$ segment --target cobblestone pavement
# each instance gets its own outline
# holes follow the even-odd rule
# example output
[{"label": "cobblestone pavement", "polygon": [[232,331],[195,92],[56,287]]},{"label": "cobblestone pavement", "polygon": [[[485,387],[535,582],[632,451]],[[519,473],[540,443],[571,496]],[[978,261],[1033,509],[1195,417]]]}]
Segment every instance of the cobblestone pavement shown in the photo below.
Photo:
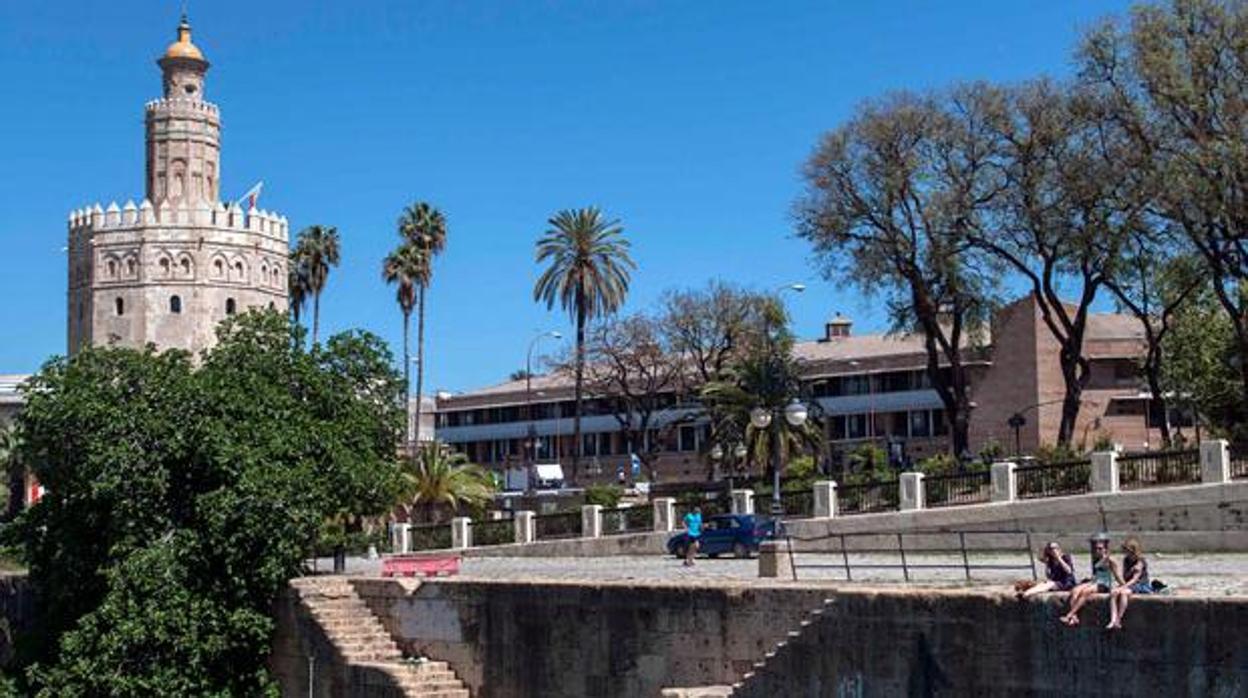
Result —
[{"label": "cobblestone pavement", "polygon": [[[543,581],[621,581],[689,583],[702,585],[716,582],[758,582],[758,560],[700,559],[694,567],[685,567],[673,557],[652,555],[581,558],[465,558],[461,564],[461,577],[473,579]],[[1154,554],[1150,555],[1150,574],[1168,584],[1177,595],[1248,596],[1248,554]],[[960,555],[907,553],[907,563],[912,567],[910,586],[951,588],[972,586],[1006,589],[1013,580],[1031,578],[1030,562],[1023,554],[970,554],[969,564],[1009,566],[1013,569],[972,569],[972,581],[967,582]],[[900,569],[864,569],[860,565],[900,563],[896,554],[851,554],[853,584],[906,585]],[[797,556],[799,581],[825,581],[843,586],[847,581],[840,554],[802,554]],[[354,558],[348,560],[348,573],[372,575],[380,573],[380,562]],[[1088,561],[1076,559],[1081,576],[1087,576]],[[918,565],[957,565],[956,569],[924,569]],[[329,569],[328,561],[321,561],[320,569]],[[802,567],[808,564],[828,566],[817,568]]]}]

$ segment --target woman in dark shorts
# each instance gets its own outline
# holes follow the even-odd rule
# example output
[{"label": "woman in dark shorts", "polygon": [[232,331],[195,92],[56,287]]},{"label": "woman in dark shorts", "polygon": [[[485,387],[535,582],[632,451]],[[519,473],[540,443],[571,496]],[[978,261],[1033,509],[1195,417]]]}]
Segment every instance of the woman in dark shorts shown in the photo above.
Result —
[{"label": "woman in dark shorts", "polygon": [[1122,581],[1116,564],[1110,555],[1108,537],[1098,536],[1092,540],[1093,562],[1093,577],[1075,587],[1070,593],[1070,609],[1060,620],[1065,624],[1072,627],[1079,625],[1078,612],[1095,593],[1109,593],[1114,587],[1116,582]]},{"label": "woman in dark shorts", "polygon": [[1136,594],[1152,594],[1153,590],[1149,576],[1148,565],[1143,553],[1142,547],[1136,538],[1132,537],[1123,542],[1122,549],[1124,554],[1123,563],[1122,584],[1113,589],[1110,596],[1111,617],[1106,629],[1121,629],[1122,618],[1125,614],[1131,595]]},{"label": "woman in dark shorts", "polygon": [[1020,599],[1043,593],[1055,591],[1068,592],[1076,587],[1077,581],[1074,571],[1074,564],[1070,555],[1063,552],[1059,544],[1055,541],[1050,541],[1042,550],[1039,560],[1046,565],[1046,581],[1034,585],[1019,595]]}]

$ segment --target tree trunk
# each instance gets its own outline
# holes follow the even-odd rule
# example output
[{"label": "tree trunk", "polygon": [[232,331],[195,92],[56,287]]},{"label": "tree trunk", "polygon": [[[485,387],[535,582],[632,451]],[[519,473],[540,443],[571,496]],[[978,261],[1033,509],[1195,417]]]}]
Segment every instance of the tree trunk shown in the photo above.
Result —
[{"label": "tree trunk", "polygon": [[414,412],[415,423],[413,428],[415,445],[419,446],[421,416],[422,416],[423,376],[425,366],[423,349],[424,345],[425,311],[425,286],[420,286],[418,300],[418,329],[417,352],[416,406]]},{"label": "tree trunk", "polygon": [[319,291],[314,294],[314,301],[313,306],[314,313],[312,339],[312,343],[314,346],[317,342],[319,330],[319,299],[320,295]]},{"label": "tree trunk", "polygon": [[1062,350],[1060,360],[1065,390],[1062,402],[1062,412],[1058,435],[1058,445],[1067,447],[1071,445],[1081,404],[1082,389],[1088,375],[1086,370],[1080,371],[1081,367],[1079,362],[1070,358],[1070,352]]},{"label": "tree trunk", "polygon": [[571,479],[574,485],[577,481],[580,458],[582,451],[581,425],[582,413],[582,400],[585,347],[585,328],[586,320],[584,308],[585,299],[578,293],[577,303],[576,332],[575,386],[574,393],[575,406],[574,411],[574,441],[572,454]]},{"label": "tree trunk", "polygon": [[1147,337],[1149,343],[1142,369],[1152,397],[1151,404],[1146,404],[1145,411],[1146,438],[1151,405],[1156,405],[1162,417],[1159,428],[1163,446],[1169,448],[1172,444],[1172,435],[1169,420],[1168,402],[1164,394],[1161,383],[1162,361],[1162,349],[1159,340],[1153,332],[1149,331]]},{"label": "tree trunk", "polygon": [[415,437],[413,425],[407,421],[407,416],[410,411],[410,362],[410,310],[403,309],[403,350],[404,372],[403,408],[407,427],[405,431],[407,444],[406,445],[409,454],[414,452],[413,446]]}]

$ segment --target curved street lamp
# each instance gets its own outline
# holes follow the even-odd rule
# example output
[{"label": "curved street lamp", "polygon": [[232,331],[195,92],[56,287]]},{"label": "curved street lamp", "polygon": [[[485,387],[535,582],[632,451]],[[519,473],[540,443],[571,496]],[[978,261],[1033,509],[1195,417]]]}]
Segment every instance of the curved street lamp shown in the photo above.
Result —
[{"label": "curved street lamp", "polygon": [[[561,339],[563,334],[554,330],[540,332],[535,335],[529,343],[526,355],[525,373],[526,389],[526,412],[525,417],[529,420],[528,435],[525,445],[525,451],[527,458],[526,467],[531,467],[535,459],[536,445],[536,431],[532,413],[532,400],[531,383],[532,373],[531,366],[533,350],[540,340],[546,338]],[[557,432],[554,439],[558,439]]]}]

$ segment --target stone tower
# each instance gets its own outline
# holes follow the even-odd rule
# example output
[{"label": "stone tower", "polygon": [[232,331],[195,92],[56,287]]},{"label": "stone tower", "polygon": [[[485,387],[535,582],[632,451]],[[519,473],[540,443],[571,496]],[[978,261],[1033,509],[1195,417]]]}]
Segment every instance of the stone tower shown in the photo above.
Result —
[{"label": "stone tower", "polygon": [[220,120],[218,106],[204,100],[205,78],[210,64],[191,41],[191,25],[183,15],[175,41],[157,61],[163,75],[163,97],[146,105],[146,193],[141,205],[95,205],[72,212],[69,217],[68,349],[71,354],[92,343],[140,347],[151,342],[161,349],[180,348],[197,353],[215,343],[215,326],[225,317],[257,306],[285,311],[287,304],[288,223],[285,217],[253,208],[249,210],[220,202]]}]

